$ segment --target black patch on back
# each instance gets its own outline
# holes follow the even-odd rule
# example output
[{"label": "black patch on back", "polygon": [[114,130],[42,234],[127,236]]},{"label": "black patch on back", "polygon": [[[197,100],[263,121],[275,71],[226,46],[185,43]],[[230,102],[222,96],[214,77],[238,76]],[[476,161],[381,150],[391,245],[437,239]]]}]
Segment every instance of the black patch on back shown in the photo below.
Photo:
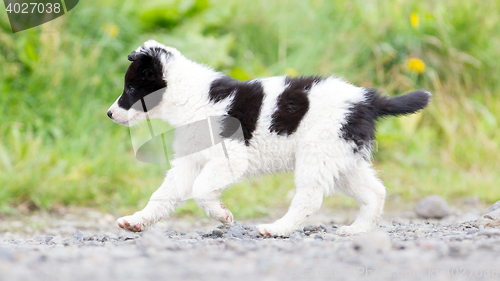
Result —
[{"label": "black patch on back", "polygon": [[288,85],[292,87],[298,88],[302,88],[307,91],[309,91],[313,85],[318,83],[324,80],[324,77],[318,76],[304,76],[298,77],[292,78],[294,77],[287,76],[285,79],[285,85]]},{"label": "black patch on back", "polygon": [[353,150],[355,153],[368,146],[371,147],[372,142],[375,137],[375,122],[379,116],[377,108],[373,104],[374,99],[379,98],[378,93],[373,89],[368,89],[365,95],[365,100],[361,102],[353,104],[347,117],[346,122],[341,129],[342,138],[348,141],[353,141],[357,145]]},{"label": "black patch on back", "polygon": [[[118,106],[128,111],[132,107],[137,110],[144,111],[143,102],[137,102],[150,94],[163,88],[166,88],[167,84],[163,77],[163,71],[162,64],[159,58],[162,53],[170,54],[168,52],[160,48],[148,49],[146,53],[142,52],[134,52],[127,58],[132,61],[125,75],[125,86],[122,94],[118,101]],[[146,105],[147,105],[146,111],[150,110],[160,103],[163,94],[156,94],[147,97]]]},{"label": "black patch on back", "polygon": [[[260,112],[264,95],[262,84],[257,81],[248,81],[242,82],[229,77],[223,77],[213,81],[209,91],[209,98],[211,102],[216,103],[221,101],[229,97],[233,97],[233,99],[228,110],[227,115],[235,118],[240,121],[243,133],[243,137],[246,145],[248,146],[256,127],[257,122]],[[230,130],[230,125],[227,129],[228,132],[223,128],[221,136],[231,135],[228,131],[234,131],[232,127]]]},{"label": "black patch on back", "polygon": [[309,109],[309,100],[307,95],[312,86],[323,80],[324,78],[316,76],[312,76],[308,77],[304,77],[294,78],[286,77],[285,82],[286,87],[282,94],[281,93],[277,101],[277,109],[273,114],[271,123],[269,130],[278,134],[279,135],[289,135],[294,133],[297,129],[302,119]]}]

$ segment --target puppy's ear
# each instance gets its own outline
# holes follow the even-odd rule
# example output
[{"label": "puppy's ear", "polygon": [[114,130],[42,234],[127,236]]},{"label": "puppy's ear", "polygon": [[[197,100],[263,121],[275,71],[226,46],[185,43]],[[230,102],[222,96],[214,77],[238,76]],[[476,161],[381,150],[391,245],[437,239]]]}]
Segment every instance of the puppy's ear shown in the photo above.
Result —
[{"label": "puppy's ear", "polygon": [[132,52],[128,57],[128,60],[131,61],[135,61],[139,59],[144,56],[145,56],[145,54],[141,52],[137,52],[136,51]]},{"label": "puppy's ear", "polygon": [[129,55],[128,56],[128,60],[131,61],[135,61],[137,58],[137,54],[138,56],[137,52],[134,52]]}]

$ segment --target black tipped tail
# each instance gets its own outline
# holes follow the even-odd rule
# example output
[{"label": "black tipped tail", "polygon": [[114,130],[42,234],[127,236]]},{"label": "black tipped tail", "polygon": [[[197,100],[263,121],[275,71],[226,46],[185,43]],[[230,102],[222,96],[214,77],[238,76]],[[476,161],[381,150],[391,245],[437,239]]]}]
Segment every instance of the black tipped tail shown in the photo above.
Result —
[{"label": "black tipped tail", "polygon": [[405,115],[409,114],[414,113],[426,107],[430,101],[432,94],[426,90],[420,89],[421,90],[416,90],[401,96],[395,97],[384,97],[379,95],[375,91],[373,94],[373,99],[372,104],[377,111],[377,116],[392,116]]}]

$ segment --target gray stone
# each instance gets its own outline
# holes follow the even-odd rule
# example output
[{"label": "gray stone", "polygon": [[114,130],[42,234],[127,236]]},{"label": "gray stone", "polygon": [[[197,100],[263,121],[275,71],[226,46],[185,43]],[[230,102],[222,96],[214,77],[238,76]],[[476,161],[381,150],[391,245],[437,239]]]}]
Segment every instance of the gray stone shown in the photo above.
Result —
[{"label": "gray stone", "polygon": [[374,253],[379,253],[386,252],[390,250],[392,246],[390,237],[386,232],[378,231],[373,231],[375,232],[366,233],[356,237],[353,241],[355,249],[361,252],[373,254]]},{"label": "gray stone", "polygon": [[243,238],[247,231],[243,226],[239,224],[235,224],[229,228],[225,236],[230,237]]},{"label": "gray stone", "polygon": [[85,236],[85,235],[80,229],[76,229],[75,232],[75,233],[72,238],[74,239],[72,240],[79,242],[83,242],[83,240]]},{"label": "gray stone", "polygon": [[45,243],[48,243],[55,237],[51,236],[47,236],[45,239]]},{"label": "gray stone", "polygon": [[488,213],[484,215],[484,217],[483,221],[484,221],[486,226],[493,227],[495,227],[500,226],[500,209],[498,209],[496,210]]},{"label": "gray stone", "polygon": [[496,220],[500,219],[500,209],[498,209],[485,213],[486,214],[482,217],[494,220]]},{"label": "gray stone", "polygon": [[76,228],[75,233],[71,238],[65,240],[65,243],[68,244],[78,244],[83,243],[84,239],[86,239],[90,238],[90,236],[83,233],[81,230],[77,229]]},{"label": "gray stone", "polygon": [[489,227],[496,227],[500,226],[500,209],[497,209],[493,211],[485,214],[482,218],[476,221],[476,227],[480,228]]},{"label": "gray stone", "polygon": [[492,205],[485,213],[485,215],[493,212],[500,209],[500,201],[498,201]]},{"label": "gray stone", "polygon": [[315,234],[313,237],[314,239],[323,240],[323,238],[322,234]]},{"label": "gray stone", "polygon": [[215,237],[222,237],[224,233],[224,232],[219,229],[216,229],[212,231],[212,235]]},{"label": "gray stone", "polygon": [[321,230],[321,227],[316,225],[309,225],[303,228],[304,232],[317,232]]},{"label": "gray stone", "polygon": [[248,236],[255,238],[257,238],[261,237],[260,233],[256,230],[258,229],[253,228],[248,232]]},{"label": "gray stone", "polygon": [[439,196],[433,195],[425,198],[418,202],[415,207],[415,211],[418,216],[429,219],[430,218],[440,219],[445,217],[449,215],[451,211],[449,206],[445,200]]}]

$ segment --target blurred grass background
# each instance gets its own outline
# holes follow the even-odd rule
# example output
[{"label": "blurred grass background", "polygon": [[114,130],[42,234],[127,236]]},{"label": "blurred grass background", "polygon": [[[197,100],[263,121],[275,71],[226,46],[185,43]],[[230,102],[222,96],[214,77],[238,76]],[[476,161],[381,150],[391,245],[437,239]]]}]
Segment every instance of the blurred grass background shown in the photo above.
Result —
[{"label": "blurred grass background", "polygon": [[[378,88],[390,95],[397,95],[419,88],[426,88],[434,94],[430,107],[419,114],[380,121],[378,125],[378,146],[374,163],[389,190],[388,199],[407,204],[426,195],[439,194],[450,200],[465,197],[476,197],[485,202],[500,201],[499,149],[500,87],[500,2],[491,0],[403,1],[364,1],[291,0],[287,1],[169,0],[140,2],[103,0],[99,1],[81,1],[70,13],[52,22],[12,35],[4,5],[0,9],[0,213],[12,213],[70,205],[89,206],[117,213],[135,211],[145,206],[151,194],[162,182],[164,172],[161,166],[141,163],[134,158],[128,128],[110,122],[105,112],[122,92],[124,74],[128,65],[127,55],[149,38],[177,48],[188,58],[205,63],[240,80],[265,76],[306,74],[337,75],[359,86]],[[281,174],[244,181],[226,192],[225,202],[238,218],[267,215],[273,209],[287,207],[293,192],[293,175]],[[354,206],[353,200],[333,198],[326,201],[324,206]],[[192,201],[179,212],[203,214]]]}]

